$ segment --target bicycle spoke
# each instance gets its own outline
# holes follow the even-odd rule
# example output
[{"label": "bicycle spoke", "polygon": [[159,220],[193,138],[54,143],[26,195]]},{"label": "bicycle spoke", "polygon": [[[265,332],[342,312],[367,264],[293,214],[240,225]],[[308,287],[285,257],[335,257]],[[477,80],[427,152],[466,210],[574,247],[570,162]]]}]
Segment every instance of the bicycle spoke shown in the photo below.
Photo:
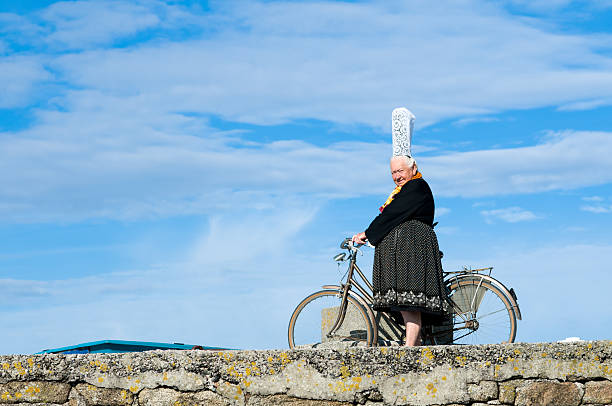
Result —
[{"label": "bicycle spoke", "polygon": [[455,340],[459,340],[473,333],[473,331],[470,331],[461,336],[454,338]]},{"label": "bicycle spoke", "polygon": [[487,317],[497,313],[503,312],[507,312],[507,309],[505,308],[503,308],[498,310],[482,315],[478,315],[477,319],[481,320]]},{"label": "bicycle spoke", "polygon": [[487,281],[479,278],[464,280],[456,280],[451,293],[451,298],[455,303],[454,326],[456,327],[453,339],[453,343],[468,344],[497,343],[513,341],[515,332],[514,327],[516,323],[514,313],[508,301],[503,294]]}]

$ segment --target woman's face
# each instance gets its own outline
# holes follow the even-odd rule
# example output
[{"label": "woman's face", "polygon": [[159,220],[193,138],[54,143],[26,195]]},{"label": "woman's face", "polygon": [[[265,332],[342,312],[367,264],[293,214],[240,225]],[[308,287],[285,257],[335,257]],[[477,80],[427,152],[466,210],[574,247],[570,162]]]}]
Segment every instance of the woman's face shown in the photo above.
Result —
[{"label": "woman's face", "polygon": [[391,173],[394,183],[398,186],[403,186],[407,182],[414,176],[416,171],[414,166],[408,166],[404,158],[393,158],[390,163]]}]

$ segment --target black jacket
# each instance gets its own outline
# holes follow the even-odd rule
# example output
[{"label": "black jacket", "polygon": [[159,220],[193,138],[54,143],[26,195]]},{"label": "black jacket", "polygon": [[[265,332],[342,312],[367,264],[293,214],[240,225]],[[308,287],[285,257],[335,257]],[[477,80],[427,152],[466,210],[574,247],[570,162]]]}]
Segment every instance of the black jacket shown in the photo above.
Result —
[{"label": "black jacket", "polygon": [[435,207],[432,193],[426,181],[420,177],[407,182],[389,205],[374,219],[365,232],[367,238],[372,245],[376,245],[396,226],[408,220],[414,219],[431,226],[433,225]]}]

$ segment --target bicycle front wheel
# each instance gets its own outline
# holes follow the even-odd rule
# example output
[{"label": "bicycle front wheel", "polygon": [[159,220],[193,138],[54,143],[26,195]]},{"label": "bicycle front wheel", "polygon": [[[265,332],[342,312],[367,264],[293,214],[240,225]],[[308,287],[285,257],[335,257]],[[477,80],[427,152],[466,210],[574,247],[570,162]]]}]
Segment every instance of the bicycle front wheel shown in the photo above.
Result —
[{"label": "bicycle front wheel", "polygon": [[366,310],[356,299],[349,295],[347,299],[345,316],[343,321],[335,331],[331,332],[338,319],[342,303],[342,292],[335,290],[324,290],[313,293],[300,302],[294,311],[289,322],[288,339],[290,348],[306,345],[312,345],[316,346],[324,343],[337,341],[367,346],[371,345],[373,338],[373,329]]},{"label": "bicycle front wheel", "polygon": [[479,344],[512,343],[516,335],[516,316],[510,299],[499,289],[488,281],[473,277],[451,280],[449,296],[452,302],[454,310],[453,319],[453,344]]}]

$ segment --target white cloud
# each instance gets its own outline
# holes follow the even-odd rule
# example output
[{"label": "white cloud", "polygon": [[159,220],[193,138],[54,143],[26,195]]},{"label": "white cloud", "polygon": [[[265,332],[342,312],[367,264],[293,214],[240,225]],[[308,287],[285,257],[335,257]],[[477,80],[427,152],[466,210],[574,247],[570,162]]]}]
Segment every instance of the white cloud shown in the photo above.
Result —
[{"label": "white cloud", "polygon": [[239,209],[212,218],[212,226],[184,248],[181,261],[144,268],[73,279],[40,281],[2,279],[3,294],[0,298],[0,316],[3,321],[3,333],[0,342],[4,352],[30,353],[44,349],[102,339],[119,339],[186,343],[237,348],[286,348],[286,326],[293,308],[306,294],[318,289],[321,283],[337,281],[336,268],[329,253],[306,253],[303,249],[313,244],[312,237],[305,238],[303,232],[317,208],[279,202],[274,208],[265,210]]},{"label": "white cloud", "polygon": [[[225,218],[216,215],[211,219],[210,229],[204,237],[195,242],[188,262],[195,268],[209,266],[214,263],[228,267],[243,267],[245,262],[250,262],[254,265],[259,263],[263,257],[281,254],[284,250],[293,249],[291,245],[300,244],[300,239],[295,237],[298,232],[313,219],[316,212],[316,207],[305,208],[281,209],[277,207],[266,210],[261,210],[254,213],[237,216],[235,212]],[[285,202],[277,201],[277,205],[283,206]]]},{"label": "white cloud", "polygon": [[450,214],[451,209],[446,207],[436,207],[435,212],[436,217],[439,217],[447,215],[449,212]]},{"label": "white cloud", "polygon": [[594,0],[594,5],[595,3],[598,7],[605,8],[612,8],[612,1],[608,0]]},{"label": "white cloud", "polygon": [[495,202],[493,201],[477,201],[473,203],[472,202],[472,207],[493,207],[495,206]]},{"label": "white cloud", "polygon": [[612,205],[584,205],[580,207],[581,210],[597,214],[612,213]]},{"label": "white cloud", "polygon": [[500,220],[511,223],[534,220],[538,218],[533,212],[516,207],[511,207],[507,208],[481,211],[481,214],[485,217],[485,221],[492,223],[495,219]]},{"label": "white cloud", "polygon": [[68,48],[77,48],[100,45],[105,45],[116,39],[131,35],[148,28],[154,27],[160,23],[160,19],[151,8],[158,2],[149,2],[148,6],[121,1],[102,1],[59,2],[52,4],[41,12],[39,16],[43,25],[47,32],[43,40],[55,47]]},{"label": "white cloud", "polygon": [[[283,141],[264,143],[242,140],[240,133],[224,133],[213,130],[201,119],[171,113],[151,116],[147,110],[140,110],[139,97],[113,98],[98,94],[85,95],[79,92],[80,103],[69,112],[41,112],[38,126],[0,137],[0,174],[0,212],[5,221],[27,222],[48,221],[76,221],[91,218],[135,219],[212,212],[237,205],[264,208],[273,206],[277,200],[317,202],[334,198],[388,193],[392,185],[388,172],[389,144],[359,143],[337,143],[321,147],[301,141]],[[474,151],[429,157],[419,159],[420,168],[437,196],[480,197],[574,189],[612,182],[612,165],[606,152],[612,149],[612,133],[565,132],[549,138],[541,144],[529,147]],[[347,181],[347,170],[358,161],[362,169],[349,175],[359,177],[359,188]],[[580,168],[588,177],[575,176],[575,168]]]},{"label": "white cloud", "polygon": [[[192,24],[211,24],[211,31],[195,39],[135,44],[125,49],[92,50],[55,56],[5,58],[3,76],[9,78],[0,104],[23,105],[36,90],[36,83],[50,79],[41,61],[54,73],[58,90],[47,106],[38,110],[32,128],[0,137],[0,213],[7,221],[76,221],[88,218],[132,219],[194,213],[206,213],[235,203],[268,208],[278,197],[313,200],[369,194],[386,194],[391,186],[387,166],[388,143],[333,143],[323,148],[299,140],[264,143],[242,141],[240,133],[224,133],[211,128],[203,117],[214,114],[231,120],[267,124],[312,117],[337,123],[364,123],[386,128],[392,107],[406,103],[417,113],[419,125],[454,116],[483,114],[500,109],[564,103],[612,93],[611,59],[596,52],[603,38],[550,33],[535,23],[513,18],[494,6],[469,1],[464,4],[415,3],[407,6],[378,3],[214,3],[211,14],[202,14],[178,7],[162,9],[158,2],[58,2],[40,14],[57,23],[58,41],[82,38],[82,45],[93,45],[135,32],[148,24],[163,26],[182,18]],[[421,169],[438,196],[478,197],[572,189],[612,182],[612,166],[605,151],[612,150],[611,133],[567,131],[530,147],[452,153],[418,159]],[[119,13],[126,29],[105,25],[91,35],[92,18]],[[346,170],[359,160],[359,189],[346,182]],[[143,15],[144,20],[125,23],[134,13]],[[573,176],[578,167],[589,177]],[[453,66],[452,81],[448,74],[448,66]]]},{"label": "white cloud", "polygon": [[586,196],[588,197],[584,197],[581,199],[585,201],[596,202],[602,202],[604,199],[600,196]]},{"label": "white cloud", "polygon": [[[0,13],[0,31],[9,42],[45,53],[57,54],[56,53],[116,45],[118,41],[130,40],[143,41],[135,35],[145,32],[150,39],[162,30],[164,37],[170,37],[179,32],[185,32],[198,25],[207,25],[202,16],[200,6],[182,7],[158,0],[80,0],[78,1],[57,1],[44,8],[25,15],[19,15],[12,13]],[[126,46],[126,42],[118,45]],[[199,27],[199,32],[205,27]]]},{"label": "white cloud", "polygon": [[588,231],[589,230],[585,227],[575,226],[571,226],[569,227],[565,227],[563,228],[563,232],[576,233],[583,233]]},{"label": "white cloud", "polygon": [[501,3],[508,5],[522,13],[534,13],[538,15],[547,16],[552,15],[556,17],[562,12],[566,12],[574,19],[585,19],[591,14],[597,13],[608,8],[612,7],[612,1],[608,0],[588,0],[584,1],[562,0],[505,0]]},{"label": "white cloud", "polygon": [[9,56],[0,58],[0,76],[2,80],[0,84],[0,108],[7,108],[24,107],[38,97],[34,93],[39,84],[51,79],[51,75],[46,71],[42,62],[41,58],[33,56]]},{"label": "white cloud", "polygon": [[[419,165],[438,194],[446,196],[478,197],[483,196],[544,192],[554,190],[569,190],[582,187],[600,185],[612,182],[612,165],[608,151],[612,150],[612,133],[602,132],[568,131],[554,134],[540,144],[527,147],[473,151],[419,159]],[[590,176],[575,176],[577,168]]]},{"label": "white cloud", "polygon": [[388,145],[367,143],[333,144],[329,147],[319,147],[300,141],[282,141],[269,143],[243,142],[237,135],[215,132],[200,120],[177,115],[151,117],[133,106],[132,101],[108,100],[108,111],[97,111],[97,106],[77,112],[44,114],[38,127],[0,137],[0,149],[4,155],[0,163],[0,172],[12,175],[0,177],[2,203],[0,210],[7,214],[5,219],[16,221],[78,220],[94,217],[130,219],[210,212],[237,205],[249,207],[267,207],[281,200],[315,200],[319,197],[354,196],[364,193],[346,182],[347,163],[357,157],[369,163],[368,169],[359,174],[360,182],[368,187],[367,193],[384,193],[391,184],[385,175],[385,182],[376,181],[388,172]]},{"label": "white cloud", "polygon": [[612,213],[612,204],[606,203],[604,198],[600,196],[588,196],[586,197],[582,197],[582,201],[589,202],[589,204],[581,205],[580,210],[597,214],[601,214]]},{"label": "white cloud", "polygon": [[441,235],[454,235],[460,232],[460,229],[457,227],[440,226],[436,226],[435,228],[436,234]]},{"label": "white cloud", "polygon": [[[271,124],[304,118],[313,118],[340,123],[363,123],[387,128],[389,110],[398,105],[408,105],[416,114],[418,127],[445,118],[485,114],[511,108],[525,108],[566,104],[579,100],[608,98],[612,92],[611,59],[597,51],[606,38],[552,33],[534,23],[514,18],[490,5],[470,1],[459,4],[419,3],[390,7],[384,3],[359,4],[324,2],[311,3],[251,2],[215,3],[211,13],[194,20],[215,30],[202,37],[180,41],[137,44],[126,49],[98,50],[62,56],[50,62],[61,78],[74,85],[120,96],[137,95],[154,111],[185,111],[219,115],[230,120],[261,124]],[[78,27],[67,29],[65,38],[86,41],[89,35],[111,35],[112,29],[91,30],[91,22],[78,18]],[[121,10],[123,18],[131,21],[149,15],[135,6],[106,1]],[[80,15],[85,12],[70,4],[62,6]],[[161,25],[166,24],[164,13],[157,13]],[[138,25],[121,24],[130,30],[137,30]],[[82,8],[93,7],[91,3],[83,3]],[[452,79],[448,73],[448,66],[452,66]]]},{"label": "white cloud", "polygon": [[43,32],[43,29],[30,18],[13,13],[0,13],[0,32],[2,35],[3,39],[9,43],[23,44],[27,44],[38,41],[37,36]]},{"label": "white cloud", "polygon": [[495,117],[469,117],[467,118],[463,118],[452,123],[455,125],[461,127],[471,124],[476,123],[481,123],[496,122],[500,120],[499,118]]},{"label": "white cloud", "polygon": [[578,111],[595,109],[595,108],[612,105],[612,98],[599,98],[601,99],[588,100],[572,102],[567,104],[562,105],[557,109],[560,111]]},{"label": "white cloud", "polygon": [[522,8],[524,10],[535,12],[548,12],[558,10],[563,8],[569,5],[573,0],[509,0],[508,3],[515,6]]}]

